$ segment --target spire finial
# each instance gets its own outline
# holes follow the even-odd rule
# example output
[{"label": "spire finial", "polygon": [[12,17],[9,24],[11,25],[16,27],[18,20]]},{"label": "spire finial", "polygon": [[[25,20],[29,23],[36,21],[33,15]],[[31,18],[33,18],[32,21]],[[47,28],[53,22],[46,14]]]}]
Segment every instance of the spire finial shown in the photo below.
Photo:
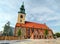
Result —
[{"label": "spire finial", "polygon": [[24,5],[24,2],[21,3]]},{"label": "spire finial", "polygon": [[22,4],[20,8],[20,11],[17,13],[21,13],[25,14],[24,2],[22,2]]}]

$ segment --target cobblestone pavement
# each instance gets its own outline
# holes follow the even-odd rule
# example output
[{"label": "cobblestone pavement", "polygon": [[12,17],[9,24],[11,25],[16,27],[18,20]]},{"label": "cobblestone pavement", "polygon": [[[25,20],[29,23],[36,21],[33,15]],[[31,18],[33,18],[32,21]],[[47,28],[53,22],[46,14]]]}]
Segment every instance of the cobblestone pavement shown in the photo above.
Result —
[{"label": "cobblestone pavement", "polygon": [[0,40],[0,44],[3,43],[16,44],[60,44],[60,38],[58,39],[31,39],[19,40]]}]

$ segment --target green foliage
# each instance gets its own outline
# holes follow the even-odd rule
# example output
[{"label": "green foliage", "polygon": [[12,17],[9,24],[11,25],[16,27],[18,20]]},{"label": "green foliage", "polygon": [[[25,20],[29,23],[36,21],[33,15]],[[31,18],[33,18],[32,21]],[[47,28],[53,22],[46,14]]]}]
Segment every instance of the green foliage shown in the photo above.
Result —
[{"label": "green foliage", "polygon": [[58,32],[53,35],[59,37],[60,37],[60,33]]},{"label": "green foliage", "polygon": [[48,34],[48,30],[46,28],[44,35],[45,33],[45,38],[47,38]]},{"label": "green foliage", "polygon": [[48,30],[45,30],[45,35],[48,35]]},{"label": "green foliage", "polygon": [[12,30],[10,26],[10,22],[9,21],[5,24],[3,32],[4,37],[5,36],[11,36],[12,34]]},{"label": "green foliage", "polygon": [[10,27],[9,36],[13,36],[13,32],[11,28]]},{"label": "green foliage", "polygon": [[21,36],[21,29],[19,29],[18,32],[18,36]]}]

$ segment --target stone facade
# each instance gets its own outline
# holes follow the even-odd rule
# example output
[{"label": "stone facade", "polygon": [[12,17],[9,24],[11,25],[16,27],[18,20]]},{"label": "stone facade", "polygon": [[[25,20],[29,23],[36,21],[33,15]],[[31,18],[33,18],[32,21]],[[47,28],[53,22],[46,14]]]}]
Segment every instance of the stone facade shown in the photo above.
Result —
[{"label": "stone facade", "polygon": [[[16,33],[18,29],[20,28],[22,33],[21,34],[21,38],[24,39],[45,39],[45,36],[44,32],[45,34],[45,29],[40,29],[28,28],[23,28],[17,27],[16,30]],[[48,30],[47,40],[48,39],[52,39],[53,37],[53,32],[50,30]],[[14,34],[17,36],[18,36],[17,33]]]}]

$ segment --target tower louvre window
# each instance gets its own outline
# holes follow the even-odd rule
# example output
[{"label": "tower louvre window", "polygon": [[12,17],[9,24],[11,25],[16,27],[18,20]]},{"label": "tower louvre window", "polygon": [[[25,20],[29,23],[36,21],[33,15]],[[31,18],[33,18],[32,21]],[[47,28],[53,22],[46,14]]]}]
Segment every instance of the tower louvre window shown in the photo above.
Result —
[{"label": "tower louvre window", "polygon": [[19,21],[22,22],[22,20]]},{"label": "tower louvre window", "polygon": [[21,15],[20,18],[23,18],[23,15]]}]

